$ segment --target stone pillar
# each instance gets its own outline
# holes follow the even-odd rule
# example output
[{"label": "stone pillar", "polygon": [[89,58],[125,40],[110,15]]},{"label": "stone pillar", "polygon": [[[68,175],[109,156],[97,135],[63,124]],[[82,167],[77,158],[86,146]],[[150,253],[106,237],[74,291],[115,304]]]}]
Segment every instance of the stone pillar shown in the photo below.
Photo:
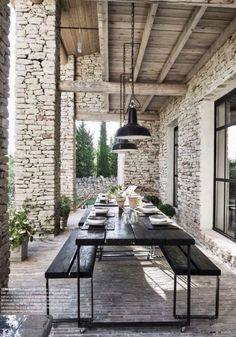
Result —
[{"label": "stone pillar", "polygon": [[[62,92],[61,95],[61,194],[67,195],[72,201],[74,207],[76,199],[76,144],[75,137],[76,133],[75,122],[75,94],[68,92]],[[68,56],[68,63],[64,65],[61,65],[61,80],[75,80],[75,61],[74,56]]]},{"label": "stone pillar", "polygon": [[159,195],[159,122],[159,116],[157,116],[157,120],[153,121],[140,121],[139,123],[149,129],[152,136],[150,140],[131,141],[137,144],[138,150],[137,152],[125,154],[124,173],[124,182],[125,186],[132,185],[136,185],[142,193]]},{"label": "stone pillar", "polygon": [[30,198],[34,207],[31,213],[32,219],[37,226],[49,232],[56,232],[59,227],[58,201],[60,193],[60,98],[57,86],[60,77],[59,60],[59,39],[57,26],[60,18],[57,8],[58,1],[52,0],[45,0],[39,5],[33,5],[31,0],[15,0],[16,16],[16,187],[16,204],[20,205],[26,198]]},{"label": "stone pillar", "polygon": [[8,39],[10,20],[10,9],[8,6],[9,0],[2,0],[0,3],[0,126],[0,156],[1,160],[0,167],[0,201],[1,199],[0,208],[0,278],[0,287],[4,287],[8,285],[9,265],[9,258],[10,254],[9,245],[7,213],[8,194],[7,183],[7,159],[8,137],[8,124],[7,117],[8,119],[7,101],[9,93],[8,79],[9,75],[9,43]]}]

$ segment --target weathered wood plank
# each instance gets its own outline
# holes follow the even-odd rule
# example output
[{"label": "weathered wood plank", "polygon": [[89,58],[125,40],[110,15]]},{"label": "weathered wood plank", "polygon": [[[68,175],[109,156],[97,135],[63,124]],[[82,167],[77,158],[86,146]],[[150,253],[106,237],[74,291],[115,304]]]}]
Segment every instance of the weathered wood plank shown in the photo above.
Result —
[{"label": "weathered wood plank", "polygon": [[[169,1],[163,0],[145,0],[146,3],[163,3],[172,5],[191,6],[201,6],[205,5],[209,7],[213,7],[232,8],[236,8],[236,0],[167,0]],[[122,3],[124,2],[128,3],[128,0],[109,0],[111,3],[114,2],[118,2]],[[141,4],[145,1],[141,0],[129,0],[130,2],[141,3]],[[93,1],[98,1],[96,0],[90,0]],[[109,1],[107,0],[101,0],[104,1]]]},{"label": "weathered wood plank", "polygon": [[202,67],[226,41],[236,30],[236,16],[230,23],[227,27],[221,34],[218,38],[210,47],[206,52],[201,58],[199,61],[192,69],[188,74],[186,77],[185,83],[186,82],[188,82]]},{"label": "weathered wood plank", "polygon": [[[102,64],[103,80],[105,81],[109,81],[109,62],[108,41],[108,2],[104,2],[100,1],[97,4],[98,21],[99,33],[99,41]],[[104,106],[106,111],[109,112],[109,94],[105,93],[104,96]]]},{"label": "weathered wood plank", "polygon": [[184,28],[183,32],[181,33],[177,42],[173,48],[168,58],[165,63],[159,76],[157,81],[160,83],[163,82],[170,69],[176,60],[184,46],[191,34],[194,29],[205,12],[207,8],[206,6],[201,6],[203,7],[197,8],[195,9],[192,14],[185,27]]},{"label": "weathered wood plank", "polygon": [[[118,82],[90,81],[83,81],[77,80],[75,81],[60,81],[59,87],[60,91],[71,92],[79,92],[102,93],[117,94],[120,89],[120,83]],[[186,86],[182,84],[172,84],[142,83],[135,83],[135,90],[136,94],[145,95],[149,96],[149,95],[172,96],[183,96],[186,92]],[[127,94],[131,94],[131,87],[129,86],[126,90]]]},{"label": "weathered wood plank", "polygon": [[[76,120],[81,121],[100,121],[111,122],[111,121],[115,122],[119,122],[120,120],[120,114],[118,110],[110,110],[110,113],[106,113],[105,111],[100,111],[96,113],[91,113],[91,111],[78,111],[76,116]],[[157,116],[154,114],[138,114],[138,118],[139,120],[150,121],[156,120]]]}]

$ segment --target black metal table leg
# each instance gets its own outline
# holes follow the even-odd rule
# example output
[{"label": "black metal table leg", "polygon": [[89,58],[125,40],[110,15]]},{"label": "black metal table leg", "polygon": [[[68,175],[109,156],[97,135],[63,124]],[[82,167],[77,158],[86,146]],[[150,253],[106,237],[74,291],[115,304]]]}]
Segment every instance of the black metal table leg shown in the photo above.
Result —
[{"label": "black metal table leg", "polygon": [[78,244],[77,251],[77,308],[78,322],[78,326],[79,328],[81,324],[80,309],[80,247]]},{"label": "black metal table leg", "polygon": [[48,316],[50,314],[49,303],[49,281],[50,280],[46,279],[46,312]]}]

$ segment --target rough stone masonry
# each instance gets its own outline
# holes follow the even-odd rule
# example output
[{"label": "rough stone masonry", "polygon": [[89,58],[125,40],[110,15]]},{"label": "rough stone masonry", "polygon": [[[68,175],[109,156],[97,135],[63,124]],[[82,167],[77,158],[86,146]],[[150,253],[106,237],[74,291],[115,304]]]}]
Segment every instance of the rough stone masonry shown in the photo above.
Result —
[{"label": "rough stone masonry", "polygon": [[8,83],[9,73],[9,42],[8,38],[10,22],[10,9],[8,5],[9,1],[7,0],[1,0],[0,5],[0,155],[1,159],[0,168],[0,240],[0,288],[8,285],[9,265],[9,245],[8,228],[7,207],[8,199],[7,178],[8,170],[7,165],[8,161],[7,157],[8,145],[8,115],[7,102],[9,94],[9,87]]}]

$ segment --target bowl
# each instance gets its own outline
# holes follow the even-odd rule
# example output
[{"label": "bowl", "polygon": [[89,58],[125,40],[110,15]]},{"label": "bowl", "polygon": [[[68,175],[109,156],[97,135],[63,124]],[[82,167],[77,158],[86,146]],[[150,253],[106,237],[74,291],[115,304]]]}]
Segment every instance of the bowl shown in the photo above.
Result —
[{"label": "bowl", "polygon": [[108,211],[108,208],[106,207],[102,207],[98,208],[95,208],[95,214],[98,215],[106,215]]},{"label": "bowl", "polygon": [[168,222],[168,218],[165,215],[161,214],[154,214],[156,215],[149,216],[150,222],[153,224],[160,224]]},{"label": "bowl", "polygon": [[106,220],[106,218],[104,217],[93,216],[95,217],[91,217],[87,219],[87,223],[90,225],[95,226],[100,226],[104,225],[104,224]]}]

